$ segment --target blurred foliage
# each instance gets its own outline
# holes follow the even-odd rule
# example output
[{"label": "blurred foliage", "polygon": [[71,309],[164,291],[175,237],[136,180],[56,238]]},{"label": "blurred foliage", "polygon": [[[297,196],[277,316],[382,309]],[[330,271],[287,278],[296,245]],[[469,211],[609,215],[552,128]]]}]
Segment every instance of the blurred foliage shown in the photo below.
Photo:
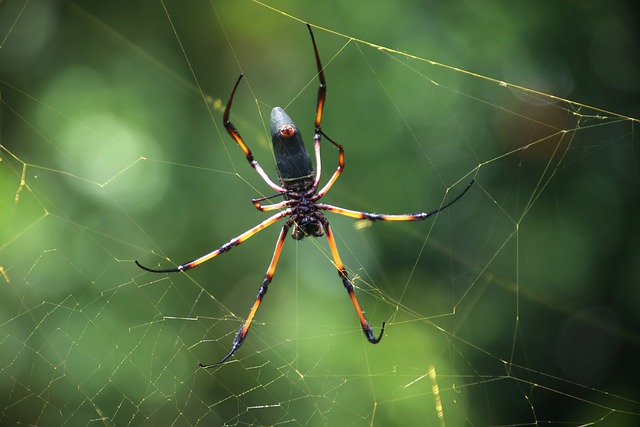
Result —
[{"label": "blurred foliage", "polygon": [[[640,256],[638,147],[635,129],[639,112],[638,18],[633,2],[574,1],[518,2],[365,2],[137,1],[0,1],[0,385],[0,419],[5,424],[76,425],[98,420],[108,425],[436,425],[502,425],[557,424],[636,425],[640,411],[635,362],[639,344]],[[278,226],[265,230],[241,246],[186,275],[152,275],[136,268],[132,260],[167,266],[198,257],[266,218],[252,207],[250,199],[271,194],[222,126],[222,111],[238,74],[246,74],[234,102],[232,120],[266,171],[275,178],[268,132],[269,111],[278,104],[294,118],[311,145],[317,88],[312,49],[304,22],[312,23],[329,86],[322,130],[346,148],[346,168],[325,202],[358,210],[398,213],[432,210],[457,194],[474,177],[478,182],[457,205],[424,223],[362,225],[331,215],[341,252],[374,330],[387,320],[386,338],[374,348],[365,341],[323,239],[287,240],[276,275],[245,344],[228,365],[204,372],[196,362],[212,363],[226,353],[254,297],[272,253]],[[338,164],[335,149],[323,146],[325,180]],[[438,417],[436,398],[442,399],[444,419]]]}]

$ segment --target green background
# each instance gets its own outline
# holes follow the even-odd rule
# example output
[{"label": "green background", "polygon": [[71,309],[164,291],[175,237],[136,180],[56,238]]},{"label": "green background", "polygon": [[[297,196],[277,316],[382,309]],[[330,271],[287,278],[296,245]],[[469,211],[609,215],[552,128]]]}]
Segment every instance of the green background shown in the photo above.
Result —
[{"label": "green background", "polygon": [[[0,2],[0,103],[0,420],[7,425],[518,425],[636,425],[640,414],[636,360],[639,344],[640,259],[638,142],[637,131],[639,77],[637,19],[632,2],[570,1],[516,2],[332,2],[166,1],[13,1]],[[232,120],[266,171],[275,178],[268,132],[270,108],[285,107],[311,143],[317,86],[311,45],[304,22],[312,23],[329,86],[322,130],[346,148],[346,170],[323,201],[352,209],[394,214],[432,210],[456,195],[474,177],[477,182],[458,204],[426,222],[362,224],[328,213],[360,301],[375,331],[387,320],[386,337],[375,347],[366,342],[331,260],[325,239],[286,240],[275,278],[245,342],[229,364],[210,370],[198,369],[197,362],[213,363],[226,354],[253,301],[273,250],[279,226],[270,227],[236,249],[184,275],[153,275],[137,268],[132,260],[168,268],[208,252],[267,217],[253,208],[249,199],[272,194],[222,127],[222,111],[239,72],[246,74],[234,102]],[[338,162],[335,148],[323,145],[323,172],[326,180]]]}]

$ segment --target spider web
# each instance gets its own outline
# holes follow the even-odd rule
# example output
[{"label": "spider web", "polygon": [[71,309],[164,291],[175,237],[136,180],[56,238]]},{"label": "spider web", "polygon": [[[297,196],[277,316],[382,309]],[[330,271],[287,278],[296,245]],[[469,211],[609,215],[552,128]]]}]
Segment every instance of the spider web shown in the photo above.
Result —
[{"label": "spider web", "polygon": [[[640,342],[636,304],[640,297],[639,184],[636,126],[638,87],[637,39],[632,16],[624,5],[562,4],[508,6],[497,2],[424,6],[421,2],[339,6],[256,2],[95,2],[12,0],[0,2],[1,107],[0,182],[0,417],[4,425],[572,425],[636,425],[640,417],[636,356]],[[427,222],[362,224],[333,214],[329,218],[361,304],[376,331],[386,321],[385,339],[373,347],[365,339],[334,268],[325,239],[287,240],[274,279],[244,345],[226,365],[203,371],[196,364],[217,362],[227,351],[254,298],[274,247],[278,226],[272,226],[234,250],[184,275],[153,275],[137,268],[132,260],[168,267],[208,252],[265,218],[248,201],[271,194],[221,126],[221,112],[238,73],[246,73],[234,103],[233,121],[269,175],[275,177],[268,135],[268,113],[277,104],[286,109],[311,141],[317,82],[305,21],[312,23],[329,85],[322,129],[346,149],[346,170],[324,200],[349,209],[400,214],[434,209],[456,196],[473,177],[477,182],[458,203]],[[334,147],[322,147],[325,180],[338,163]]]}]

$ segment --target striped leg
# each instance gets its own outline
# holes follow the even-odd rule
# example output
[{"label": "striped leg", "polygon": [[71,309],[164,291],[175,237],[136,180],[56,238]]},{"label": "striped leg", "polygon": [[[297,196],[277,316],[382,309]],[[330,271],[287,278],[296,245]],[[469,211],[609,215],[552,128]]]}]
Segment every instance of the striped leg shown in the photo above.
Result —
[{"label": "striped leg", "polygon": [[236,83],[226,107],[223,118],[223,122],[224,126],[233,139],[236,141],[245,154],[247,160],[253,169],[257,171],[262,178],[271,188],[280,193],[286,192],[286,189],[276,184],[270,179],[256,160],[254,160],[252,153],[241,137],[239,133],[229,119],[230,111],[236,90],[243,76],[241,73]]},{"label": "striped leg", "polygon": [[385,214],[371,213],[351,210],[327,204],[319,203],[316,204],[316,208],[320,210],[325,210],[355,219],[362,219],[372,221],[419,221],[424,220],[444,210],[452,205],[460,199],[469,189],[476,180],[472,180],[462,192],[451,201],[437,209],[430,212],[422,212],[410,214]]},{"label": "striped leg", "polygon": [[344,161],[344,150],[342,146],[334,141],[325,134],[324,132],[320,131],[320,133],[315,135],[318,139],[320,134],[326,138],[330,142],[339,150],[339,155],[338,166],[336,170],[325,186],[316,194],[316,200],[317,200],[324,196],[330,189],[341,174],[344,169],[345,164]]},{"label": "striped leg", "polygon": [[326,231],[326,235],[329,243],[333,259],[344,286],[347,291],[358,316],[363,331],[369,342],[376,345],[381,339],[384,333],[385,322],[382,323],[382,327],[379,336],[376,337],[360,306],[355,294],[353,286],[348,277],[347,272],[341,260],[331,228],[327,220],[323,219],[322,223]]},{"label": "striped leg", "polygon": [[235,336],[231,349],[227,355],[217,363],[206,365],[200,363],[199,365],[204,368],[211,368],[222,364],[232,356],[235,352],[241,346],[245,339],[255,315],[262,301],[268,290],[268,287],[272,280],[284,242],[287,233],[292,224],[289,220],[283,227],[278,238],[272,258],[255,301],[246,320]]},{"label": "striped leg", "polygon": [[157,273],[165,273],[185,271],[198,266],[203,263],[219,255],[228,251],[234,247],[242,243],[260,231],[266,228],[281,219],[291,214],[292,210],[289,208],[274,215],[249,230],[234,238],[217,249],[190,262],[182,264],[175,268],[167,269],[154,269],[143,266],[136,259],[135,263],[141,268],[147,271]]},{"label": "striped leg", "polygon": [[309,24],[307,24],[313,46],[319,82],[320,82],[318,90],[316,110],[315,125],[314,148],[316,160],[316,174],[313,185],[313,188],[317,188],[321,177],[321,170],[322,168],[320,154],[321,130],[321,126],[323,110],[326,97],[326,93],[327,87],[323,69],[312,30]]},{"label": "striped leg", "polygon": [[320,83],[319,85],[317,99],[315,123],[314,148],[316,160],[316,174],[312,188],[317,188],[321,178],[321,172],[322,166],[321,162],[320,149],[321,138],[324,137],[332,143],[339,151],[339,166],[328,182],[317,194],[316,200],[325,195],[340,175],[344,167],[344,150],[342,146],[338,144],[330,138],[322,131],[321,126],[324,106],[326,98],[327,85],[323,69],[312,30],[310,24],[307,25],[312,42],[316,64],[318,77]]}]

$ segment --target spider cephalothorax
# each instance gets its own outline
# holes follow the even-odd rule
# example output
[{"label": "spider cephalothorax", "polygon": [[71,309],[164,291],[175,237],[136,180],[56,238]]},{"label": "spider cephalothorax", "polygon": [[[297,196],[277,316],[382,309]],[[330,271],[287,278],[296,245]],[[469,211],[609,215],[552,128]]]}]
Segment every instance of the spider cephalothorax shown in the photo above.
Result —
[{"label": "spider cephalothorax", "polygon": [[293,208],[294,210],[289,220],[293,223],[292,237],[297,240],[301,240],[305,237],[320,237],[324,235],[324,229],[322,224],[325,219],[323,214],[317,210],[313,201],[302,196],[294,192],[289,200],[294,201]]},{"label": "spider cephalothorax", "polygon": [[[331,188],[344,169],[344,148],[331,139],[321,129],[322,114],[326,96],[326,81],[311,27],[307,24],[313,46],[318,76],[320,82],[316,109],[314,143],[314,150],[316,166],[315,171],[309,153],[305,147],[300,132],[290,117],[279,107],[273,108],[270,119],[274,157],[279,179],[278,185],[272,181],[257,162],[229,118],[234,95],[243,76],[238,78],[226,107],[223,118],[225,128],[243,151],[250,165],[277,194],[251,200],[259,211],[279,211],[267,219],[211,252],[175,268],[163,269],[148,268],[135,261],[140,268],[155,273],[182,272],[196,267],[242,243],[260,231],[282,219],[287,218],[280,232],[272,258],[254,303],[246,320],[235,336],[231,350],[217,364],[199,365],[206,368],[219,365],[231,357],[244,341],[256,313],[267,291],[274,274],[287,232],[292,227],[292,237],[298,241],[306,237],[319,237],[326,235],[335,266],[357,314],[362,329],[369,342],[376,344],[383,337],[385,322],[377,338],[357,301],[353,285],[341,260],[331,227],[322,211],[327,211],[353,218],[371,221],[418,221],[423,220],[449,207],[466,193],[473,181],[452,201],[430,212],[394,215],[360,212],[318,202]],[[338,149],[338,167],[325,185],[319,189],[321,174],[321,164],[320,146],[323,137]],[[281,202],[262,206],[262,202],[280,196],[284,197]]]}]

